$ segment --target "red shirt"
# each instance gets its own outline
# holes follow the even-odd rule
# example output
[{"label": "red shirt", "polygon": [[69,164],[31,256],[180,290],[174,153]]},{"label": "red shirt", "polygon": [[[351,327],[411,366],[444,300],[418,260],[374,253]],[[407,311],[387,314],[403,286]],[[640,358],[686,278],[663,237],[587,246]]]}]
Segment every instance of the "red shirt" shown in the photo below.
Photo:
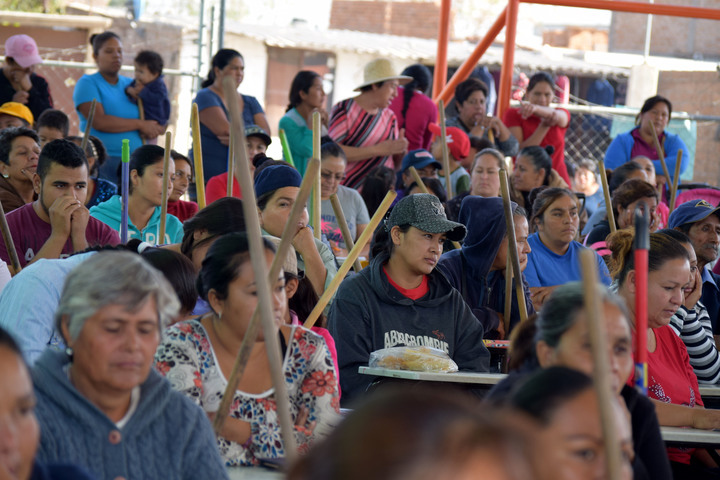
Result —
[{"label": "red shirt", "polygon": [[[541,148],[551,144],[555,150],[552,156],[552,166],[565,181],[569,186],[571,183],[564,160],[565,134],[567,127],[551,126],[540,144]],[[533,115],[524,120],[521,116],[517,108],[506,111],[502,120],[507,127],[521,127],[524,139],[528,138],[533,134],[540,124],[541,119]],[[570,120],[570,115],[569,111],[560,108],[559,110],[565,112]]]},{"label": "red shirt", "polygon": [[[227,185],[228,173],[226,172],[211,178],[206,185],[205,190],[206,204],[209,204],[220,198],[227,196]],[[242,193],[238,181],[233,176],[233,189],[232,196],[236,198],[242,198]]]},{"label": "red shirt", "polygon": [[[23,268],[32,260],[48,239],[52,232],[51,224],[45,221],[38,216],[33,207],[33,203],[29,203],[7,214],[6,218],[19,259],[20,264]],[[114,246],[120,244],[120,239],[116,231],[94,217],[90,216],[86,228],[85,236],[89,247],[96,246],[110,245]],[[60,257],[65,258],[74,252],[71,238],[69,236],[62,250]],[[0,237],[0,258],[9,265],[10,260],[4,240]]]},{"label": "red shirt", "polygon": [[[690,363],[687,348],[669,325],[653,329],[655,334],[657,346],[655,352],[648,352],[648,397],[667,403],[692,407],[703,404],[699,390],[697,378]],[[667,448],[670,461],[689,464],[693,449],[683,448]]]},{"label": "red shirt", "polygon": [[168,201],[167,206],[167,213],[171,214],[178,218],[182,222],[184,222],[188,219],[192,217],[196,214],[198,210],[198,206],[195,202],[191,202],[180,200],[174,202]]},{"label": "red shirt", "polygon": [[[640,133],[640,128],[634,128],[631,132],[634,142],[631,152],[630,159],[640,156],[644,156],[652,160],[659,160],[659,156],[654,144],[651,145],[645,142]],[[658,137],[659,145],[663,145],[664,141],[664,132]]]},{"label": "red shirt", "polygon": [[417,300],[421,298],[428,293],[429,289],[428,282],[428,276],[423,274],[423,279],[418,287],[411,289],[406,289],[400,286],[395,282],[393,280],[387,272],[386,268],[383,265],[383,272],[386,276],[390,284],[403,295],[412,300]]}]

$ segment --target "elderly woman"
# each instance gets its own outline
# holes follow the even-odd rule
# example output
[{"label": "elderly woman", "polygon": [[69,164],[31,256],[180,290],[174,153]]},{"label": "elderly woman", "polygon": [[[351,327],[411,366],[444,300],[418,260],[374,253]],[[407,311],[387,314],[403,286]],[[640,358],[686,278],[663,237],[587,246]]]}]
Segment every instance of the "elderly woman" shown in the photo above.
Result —
[{"label": "elderly woman", "polygon": [[392,167],[393,156],[405,154],[408,143],[404,136],[403,130],[398,131],[397,119],[389,106],[398,93],[398,87],[411,81],[412,77],[398,75],[389,60],[381,58],[370,62],[364,68],[363,83],[354,89],[360,92],[358,96],[338,102],[332,109],[329,124],[329,136],[342,147],[347,157],[348,165],[343,184],[354,189],[362,185],[365,178],[372,169],[380,165]]},{"label": "elderly woman", "polygon": [[161,328],[177,314],[178,302],[165,278],[136,255],[123,252],[100,252],[81,264],[68,275],[55,316],[58,330],[62,333],[68,349],[64,352],[47,349],[33,368],[33,380],[38,400],[37,415],[43,432],[38,458],[46,462],[60,461],[76,463],[101,478],[166,479],[228,478],[216,448],[211,428],[202,411],[178,393],[152,368],[153,356],[159,344]]}]

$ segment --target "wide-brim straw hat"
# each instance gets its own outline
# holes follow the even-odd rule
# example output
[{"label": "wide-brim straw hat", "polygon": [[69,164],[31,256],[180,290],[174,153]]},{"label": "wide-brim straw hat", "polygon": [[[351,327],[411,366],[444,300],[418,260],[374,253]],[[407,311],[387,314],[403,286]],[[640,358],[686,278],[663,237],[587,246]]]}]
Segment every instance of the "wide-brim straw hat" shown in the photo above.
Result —
[{"label": "wide-brim straw hat", "polygon": [[400,86],[409,83],[413,78],[409,76],[399,75],[392,64],[390,60],[383,58],[374,60],[365,65],[363,73],[363,83],[353,90],[358,91],[362,88],[373,84],[395,79],[399,80]]}]

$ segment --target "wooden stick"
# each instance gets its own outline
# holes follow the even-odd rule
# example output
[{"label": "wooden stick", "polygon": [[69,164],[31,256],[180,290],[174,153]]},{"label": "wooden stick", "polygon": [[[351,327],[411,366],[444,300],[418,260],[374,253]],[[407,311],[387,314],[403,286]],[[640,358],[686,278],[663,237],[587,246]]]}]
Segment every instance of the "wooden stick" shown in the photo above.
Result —
[{"label": "wooden stick", "polygon": [[422,179],[414,166],[410,166],[408,169],[414,181],[420,190],[424,193],[430,193],[427,187],[422,180]]},{"label": "wooden stick", "polygon": [[[240,380],[243,376],[248,361],[258,335],[261,324],[259,309],[256,309],[243,339],[224,393],[213,423],[214,431],[219,434],[227,416]],[[276,279],[282,267],[296,232],[296,226],[302,215],[310,195],[313,184],[313,175],[308,175],[303,179],[295,202],[292,208],[269,272],[269,279]],[[311,158],[306,171],[315,174],[320,162]]]},{"label": "wooden stick", "polygon": [[592,353],[594,362],[593,379],[601,417],[606,454],[607,478],[614,479],[620,478],[621,464],[621,450],[617,438],[615,419],[612,402],[617,400],[613,398],[617,395],[612,391],[610,378],[609,359],[607,353],[607,340],[603,326],[604,322],[602,305],[598,296],[596,255],[592,250],[583,249],[580,254],[583,285],[585,313],[588,323]]},{"label": "wooden stick", "polygon": [[233,129],[230,132],[230,140],[228,154],[228,173],[227,178],[226,197],[233,197],[233,190],[235,175],[235,151],[234,146],[235,144],[233,136]]},{"label": "wooden stick", "polygon": [[603,159],[599,159],[598,162],[600,171],[600,175],[603,192],[606,208],[606,214],[610,229],[611,233],[614,233],[617,229],[615,221],[609,189],[604,161]]},{"label": "wooden stick", "polygon": [[[512,265],[511,261],[510,256],[506,256],[505,284],[505,303],[504,318],[510,319],[512,312],[512,283],[513,279],[512,272]],[[509,321],[504,321],[504,325],[507,325]],[[506,330],[505,334],[506,338],[509,334]]]},{"label": "wooden stick", "polygon": [[[336,193],[330,196],[331,204],[343,237],[346,246],[346,250],[349,251],[354,248],[354,242],[348,225],[346,220],[342,206]],[[359,273],[362,268],[359,259],[356,259],[354,263],[354,270]]]},{"label": "wooden stick", "polygon": [[[653,126],[652,131],[654,145],[658,155],[663,171],[664,175],[666,179],[666,182],[670,182],[671,180],[665,159],[665,156],[663,148],[660,144],[654,127]],[[661,190],[661,201],[662,199],[662,188]]]},{"label": "wooden stick", "polygon": [[[506,230],[507,234],[508,248],[513,269],[520,320],[521,323],[527,320],[527,306],[525,302],[525,298],[521,271],[517,249],[517,245],[515,233],[513,213],[511,208],[508,181],[508,175],[505,169],[499,169],[501,193],[503,200],[503,207],[505,215]],[[509,326],[510,318],[505,319],[506,332],[509,332]]]},{"label": "wooden stick", "polygon": [[197,103],[193,103],[191,113],[191,121],[193,145],[194,173],[196,188],[196,192],[198,207],[201,210],[206,207],[204,177],[202,151],[199,115]]},{"label": "wooden stick", "polygon": [[[408,169],[416,184],[421,191],[426,194],[432,194],[422,180],[422,179],[417,171],[414,166],[410,166]],[[451,242],[455,249],[461,249],[462,247],[460,243],[456,241]]]},{"label": "wooden stick", "polygon": [[[488,128],[487,135],[488,135],[488,139],[491,143],[494,146],[491,148],[495,148],[495,135],[493,130],[491,129],[493,128]],[[492,117],[491,115],[488,116]]]},{"label": "wooden stick", "polygon": [[[138,97],[137,99],[137,103],[138,107],[140,120],[145,120],[144,107],[142,99]],[[146,145],[146,139],[142,137],[141,138],[142,145]]]},{"label": "wooden stick", "polygon": [[[320,239],[322,235],[321,202],[321,178],[320,171],[318,171],[312,198],[312,214],[314,234],[316,239]],[[321,158],[321,117],[320,112],[316,111],[312,113],[313,135],[313,158],[320,160]]]},{"label": "wooden stick", "polygon": [[277,407],[277,412],[287,461],[291,464],[298,454],[294,434],[294,425],[291,416],[291,409],[286,387],[282,364],[283,360],[279,345],[278,332],[274,317],[271,283],[266,281],[268,270],[262,238],[249,160],[247,156],[244,128],[237,95],[235,80],[228,75],[223,81],[224,94],[229,106],[231,121],[231,127],[234,131],[233,139],[239,166],[241,187],[243,194],[242,201],[250,250],[250,259],[255,273],[258,298],[258,307],[263,327],[265,342]]},{"label": "wooden stick", "polygon": [[670,196],[671,194],[669,209],[669,213],[672,213],[675,207],[678,187],[680,174],[680,169],[682,161],[682,149],[679,149],[677,155],[671,191]]},{"label": "wooden stick", "polygon": [[168,186],[169,188],[169,164],[171,160],[170,156],[170,152],[172,148],[172,134],[170,131],[166,131],[165,138],[165,145],[163,169],[163,187],[161,205],[161,214],[159,230],[159,237],[155,243],[159,245],[165,243],[166,226],[167,218]]},{"label": "wooden stick", "polygon": [[86,125],[81,143],[81,148],[85,153],[89,139],[90,133],[94,119],[94,117],[96,106],[96,100],[94,97],[91,103]]},{"label": "wooden stick", "polygon": [[0,202],[0,230],[10,259],[12,270],[12,275],[14,276],[22,270],[16,248],[13,241],[11,233],[2,204]]},{"label": "wooden stick", "polygon": [[450,199],[454,197],[453,187],[450,176],[451,176],[450,168],[449,151],[447,142],[445,118],[445,107],[444,102],[441,98],[439,101],[439,116],[441,132],[441,139],[443,167],[446,186],[447,198]]},{"label": "wooden stick", "polygon": [[129,139],[122,139],[121,162],[121,192],[122,206],[120,230],[120,235],[121,243],[126,244],[129,238],[128,230],[129,218],[129,158],[130,154]]},{"label": "wooden stick", "polygon": [[[282,148],[284,160],[292,166],[295,167],[292,155],[286,135],[285,130],[281,128],[278,133]],[[306,172],[300,172],[302,176]]]},{"label": "wooden stick", "polygon": [[309,315],[304,324],[305,328],[309,328],[313,327],[315,323],[335,293],[340,284],[343,280],[364,247],[371,238],[382,219],[396,197],[396,192],[391,190],[386,195],[384,199],[371,219],[367,227],[360,236],[335,276],[326,289]]}]

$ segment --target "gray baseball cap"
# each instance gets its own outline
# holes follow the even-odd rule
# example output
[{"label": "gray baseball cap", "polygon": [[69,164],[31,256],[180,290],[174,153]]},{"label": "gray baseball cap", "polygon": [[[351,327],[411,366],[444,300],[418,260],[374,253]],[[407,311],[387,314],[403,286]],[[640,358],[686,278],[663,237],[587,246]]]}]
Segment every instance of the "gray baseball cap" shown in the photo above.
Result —
[{"label": "gray baseball cap", "polygon": [[403,198],[395,205],[387,221],[386,226],[388,232],[393,226],[410,225],[420,230],[430,233],[445,233],[448,239],[452,241],[463,241],[467,231],[464,225],[447,219],[444,207],[438,198],[431,194],[414,194]]}]

